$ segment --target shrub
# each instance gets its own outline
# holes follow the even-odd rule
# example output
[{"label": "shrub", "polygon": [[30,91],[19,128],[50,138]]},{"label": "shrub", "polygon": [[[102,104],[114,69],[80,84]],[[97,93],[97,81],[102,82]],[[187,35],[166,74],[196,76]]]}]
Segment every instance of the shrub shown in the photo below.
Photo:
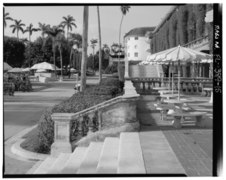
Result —
[{"label": "shrub", "polygon": [[32,86],[30,81],[28,77],[26,75],[18,74],[4,74],[3,83],[4,81],[4,93],[6,93],[10,91],[10,86],[8,86],[9,83],[13,84],[14,88],[13,92],[14,91],[28,91],[28,92],[32,90]]},{"label": "shrub", "polygon": [[111,74],[117,72],[118,72],[117,67],[117,63],[112,63],[114,64],[110,65],[105,69],[104,74]]},{"label": "shrub", "polygon": [[73,96],[50,109],[47,109],[41,117],[38,127],[38,135],[39,141],[38,148],[38,152],[46,153],[50,152],[51,144],[53,143],[54,139],[54,123],[51,118],[51,114],[54,113],[75,113],[95,105],[110,99],[118,95],[121,95],[122,91],[123,83],[118,80],[114,78],[111,78],[107,79],[103,79],[102,83],[100,85],[88,87],[87,88],[84,92],[79,92],[73,95]]},{"label": "shrub", "polygon": [[52,110],[51,108],[48,108],[42,115],[39,121],[38,128],[38,146],[37,151],[40,153],[49,153],[50,151],[51,144],[53,143],[54,139],[54,123],[51,118]]}]

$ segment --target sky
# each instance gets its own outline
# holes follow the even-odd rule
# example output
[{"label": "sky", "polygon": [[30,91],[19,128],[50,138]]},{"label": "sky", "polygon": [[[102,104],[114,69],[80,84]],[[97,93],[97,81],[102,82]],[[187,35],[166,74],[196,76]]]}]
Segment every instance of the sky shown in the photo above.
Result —
[{"label": "sky", "polygon": [[[52,26],[60,24],[63,20],[63,16],[70,15],[74,17],[77,28],[73,28],[72,32],[82,34],[83,18],[83,6],[5,6],[5,12],[8,12],[13,19],[21,20],[27,27],[31,22],[34,27],[38,27],[38,22],[49,24]],[[122,26],[122,37],[129,31],[134,28],[141,27],[150,27],[157,26],[172,6],[159,6],[143,5],[141,6],[131,6],[129,11],[124,18]],[[119,34],[119,30],[120,22],[122,15],[120,10],[120,6],[100,6],[101,32],[102,40],[102,44],[108,44],[110,47],[114,42],[118,44]],[[89,6],[89,25],[88,35],[89,41],[93,38],[98,38],[98,31],[97,10],[96,6]],[[4,33],[8,36],[15,36],[16,38],[16,33],[13,34],[10,25],[13,24],[13,21],[7,21],[7,26]],[[39,36],[41,35],[41,32],[33,32],[31,39],[33,41]],[[28,33],[23,34],[19,31],[19,38],[28,38]],[[88,51],[91,52],[91,48],[89,47]]]}]

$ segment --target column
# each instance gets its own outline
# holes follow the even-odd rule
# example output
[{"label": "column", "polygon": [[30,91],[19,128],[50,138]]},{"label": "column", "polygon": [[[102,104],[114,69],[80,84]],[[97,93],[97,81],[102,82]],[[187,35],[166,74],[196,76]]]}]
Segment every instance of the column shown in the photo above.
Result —
[{"label": "column", "polygon": [[190,74],[192,75],[190,76],[194,78],[195,76],[195,63],[192,63],[191,66],[190,71],[192,72]]},{"label": "column", "polygon": [[187,65],[185,64],[186,65],[182,65],[182,77],[187,77]]},{"label": "column", "polygon": [[127,58],[125,58],[125,79],[128,79],[129,77],[129,62]]}]

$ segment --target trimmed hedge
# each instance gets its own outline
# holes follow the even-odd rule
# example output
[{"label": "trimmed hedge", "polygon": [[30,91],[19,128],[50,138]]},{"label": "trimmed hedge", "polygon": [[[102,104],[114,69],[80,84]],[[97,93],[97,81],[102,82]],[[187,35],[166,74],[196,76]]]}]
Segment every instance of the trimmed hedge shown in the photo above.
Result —
[{"label": "trimmed hedge", "polygon": [[75,94],[70,98],[53,107],[46,110],[40,119],[38,126],[38,142],[36,150],[37,151],[41,153],[49,153],[51,148],[51,144],[53,143],[54,139],[54,123],[51,118],[51,114],[54,113],[75,113],[105,101],[122,94],[123,92],[123,84],[125,83],[119,82],[119,80],[115,78],[106,78],[108,79],[103,79],[103,80],[100,85],[88,87],[87,88],[84,92],[79,92]]}]

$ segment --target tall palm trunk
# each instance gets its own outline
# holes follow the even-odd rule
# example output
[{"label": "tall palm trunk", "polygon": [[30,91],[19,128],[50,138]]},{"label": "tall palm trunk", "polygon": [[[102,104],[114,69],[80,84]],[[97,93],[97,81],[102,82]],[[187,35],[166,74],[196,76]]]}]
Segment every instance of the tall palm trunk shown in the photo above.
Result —
[{"label": "tall palm trunk", "polygon": [[94,71],[95,67],[95,62],[94,64],[95,58],[94,57],[95,47],[93,45],[93,73],[95,70]]},{"label": "tall palm trunk", "polygon": [[[120,55],[118,55],[118,69],[117,67],[118,71],[118,74],[120,82],[121,81],[123,81],[123,79],[121,71],[120,57]],[[122,16],[120,24],[119,35],[119,47],[121,43],[121,29],[124,16],[123,14]]]},{"label": "tall palm trunk", "polygon": [[17,29],[17,40],[19,40],[19,31]]},{"label": "tall palm trunk", "polygon": [[67,31],[66,34],[67,32],[66,38],[68,42],[68,36],[69,28],[67,26]]},{"label": "tall palm trunk", "polygon": [[54,69],[55,67],[54,72],[56,77],[56,62],[55,55],[55,51],[54,42],[52,47],[53,49],[52,48],[53,54],[54,66],[55,66]]},{"label": "tall palm trunk", "polygon": [[29,33],[29,68],[31,65],[31,37]]},{"label": "tall palm trunk", "polygon": [[100,17],[99,6],[97,6],[98,21],[98,25],[99,39],[99,85],[101,83],[102,77],[102,58],[101,43],[101,32],[100,21]]},{"label": "tall palm trunk", "polygon": [[61,80],[63,80],[63,64],[62,55],[61,46],[59,46],[60,59],[61,63]]},{"label": "tall palm trunk", "polygon": [[[71,47],[70,54],[70,58],[69,61],[70,59],[69,63],[71,67],[72,65],[72,59],[73,47]],[[73,68],[74,68],[74,67],[73,66]]]},{"label": "tall palm trunk", "polygon": [[88,30],[88,22],[89,10],[89,6],[84,6],[83,19],[83,34],[82,39],[83,37],[82,44],[82,56],[81,73],[81,89],[79,90],[84,91],[86,87],[86,73],[87,57],[87,52]]}]

